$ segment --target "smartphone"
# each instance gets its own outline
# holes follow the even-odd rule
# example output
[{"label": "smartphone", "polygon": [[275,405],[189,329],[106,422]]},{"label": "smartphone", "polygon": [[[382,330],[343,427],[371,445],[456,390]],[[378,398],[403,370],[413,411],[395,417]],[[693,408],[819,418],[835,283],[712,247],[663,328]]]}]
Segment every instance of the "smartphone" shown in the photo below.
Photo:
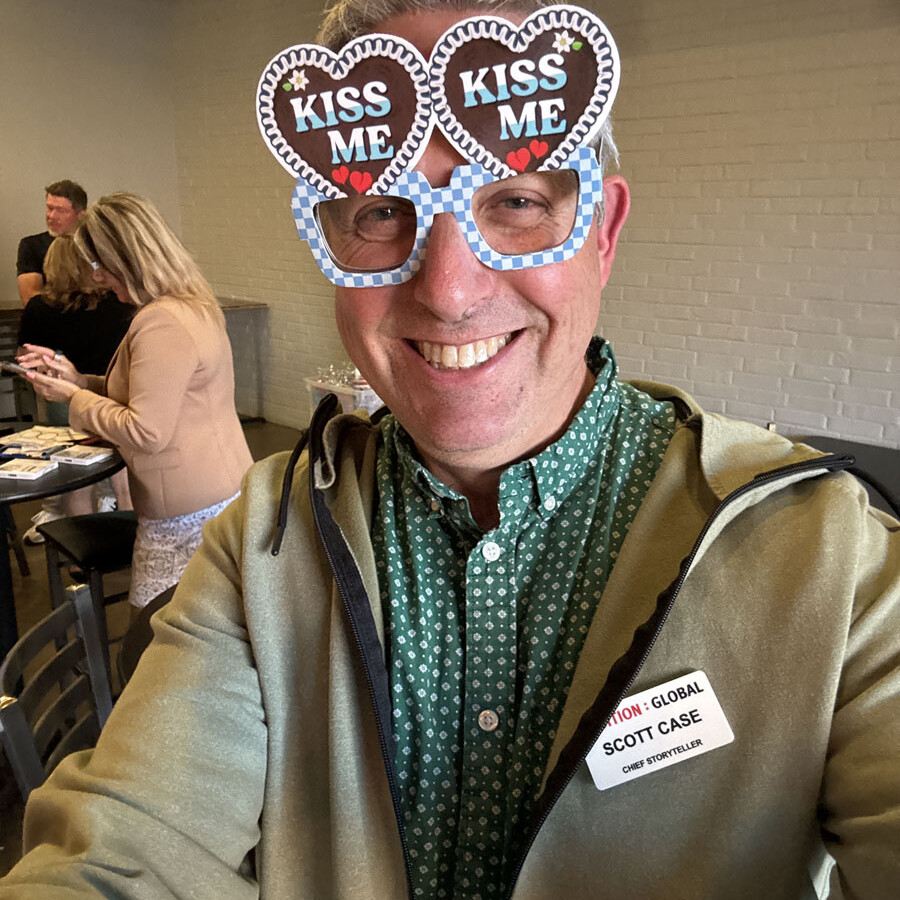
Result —
[{"label": "smartphone", "polygon": [[30,371],[22,366],[12,361],[2,360],[0,363],[0,369],[19,375],[25,375]]}]

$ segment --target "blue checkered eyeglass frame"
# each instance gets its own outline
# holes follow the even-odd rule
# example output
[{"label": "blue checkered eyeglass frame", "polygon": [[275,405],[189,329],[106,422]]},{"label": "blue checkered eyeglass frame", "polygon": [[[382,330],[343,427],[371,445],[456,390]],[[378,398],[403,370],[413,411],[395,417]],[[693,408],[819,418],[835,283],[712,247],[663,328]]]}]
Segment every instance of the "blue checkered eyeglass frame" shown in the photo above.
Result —
[{"label": "blue checkered eyeglass frame", "polygon": [[583,245],[592,224],[595,204],[602,200],[602,173],[594,149],[580,146],[572,153],[562,168],[574,170],[579,177],[579,197],[574,226],[567,239],[560,245],[537,252],[523,255],[502,255],[488,245],[479,231],[471,211],[471,198],[477,189],[497,179],[478,163],[455,168],[447,188],[432,188],[421,173],[414,171],[402,173],[390,190],[391,195],[407,199],[414,204],[417,215],[417,230],[411,254],[401,266],[386,271],[370,272],[347,271],[339,266],[332,257],[315,212],[317,204],[331,199],[300,179],[296,182],[291,203],[293,217],[300,238],[308,243],[322,273],[337,287],[379,287],[403,283],[415,275],[426,257],[428,237],[435,215],[448,212],[453,213],[467,242],[478,260],[493,269],[500,271],[525,269],[564,261],[572,257]]}]

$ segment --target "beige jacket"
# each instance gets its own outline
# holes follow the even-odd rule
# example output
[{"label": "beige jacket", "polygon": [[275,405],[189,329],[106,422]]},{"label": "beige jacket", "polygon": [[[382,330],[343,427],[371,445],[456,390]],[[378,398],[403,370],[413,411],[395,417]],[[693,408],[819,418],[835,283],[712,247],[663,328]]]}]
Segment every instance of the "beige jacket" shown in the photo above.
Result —
[{"label": "beige jacket", "polygon": [[[900,543],[897,522],[869,509],[862,488],[816,451],[744,424],[704,415],[680,402],[684,417],[623,546],[584,645],[548,763],[545,797],[553,795],[513,892],[513,900],[804,900],[815,897],[811,876],[826,847],[839,862],[845,900],[895,900],[900,877]],[[354,416],[341,416],[327,426],[311,493],[307,452],[296,466],[280,554],[271,556],[286,454],[271,458],[252,468],[240,499],[206,527],[203,546],[189,566],[174,600],[155,620],[156,637],[108,722],[96,750],[69,758],[31,799],[26,814],[26,846],[34,850],[0,885],[0,900],[116,897],[131,900],[399,900],[407,895],[404,852],[392,800],[382,617],[370,528],[378,431]],[[637,692],[699,669],[707,674],[736,737],[730,744],[603,792],[596,790],[583,759],[623,691]],[[671,387],[639,385],[659,397],[679,396]],[[325,528],[327,553],[317,534],[313,509]]]},{"label": "beige jacket", "polygon": [[77,391],[70,402],[70,423],[114,443],[127,463],[133,505],[138,514],[152,518],[167,518],[200,510],[234,495],[252,461],[234,406],[234,372],[230,345],[223,323],[194,305],[165,297],[138,310],[104,377],[89,376],[89,388]]}]

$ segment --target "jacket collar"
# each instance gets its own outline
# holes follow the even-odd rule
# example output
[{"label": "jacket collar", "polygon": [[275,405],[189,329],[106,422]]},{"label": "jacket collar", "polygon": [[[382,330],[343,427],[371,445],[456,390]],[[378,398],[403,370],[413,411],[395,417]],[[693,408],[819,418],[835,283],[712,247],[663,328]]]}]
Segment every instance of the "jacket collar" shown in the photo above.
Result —
[{"label": "jacket collar", "polygon": [[[701,470],[710,488],[719,500],[758,475],[792,464],[824,456],[820,451],[749,423],[705,412],[690,395],[673,386],[647,381],[634,380],[627,382],[657,400],[668,400],[675,404],[680,426],[693,429],[699,437],[699,461]],[[336,475],[335,461],[345,440],[366,440],[372,427],[377,427],[387,410],[383,408],[370,419],[364,411],[335,415],[326,422],[322,435],[323,454],[315,460],[316,487],[326,490],[334,486]]]},{"label": "jacket collar", "polygon": [[750,423],[731,419],[712,413],[705,413],[691,396],[671,386],[647,381],[630,381],[632,385],[659,400],[670,400],[675,403],[680,425],[695,430],[699,439],[699,465],[707,483],[720,502],[734,490],[751,481],[758,475],[796,463],[825,456],[822,452]]},{"label": "jacket collar", "polygon": [[[629,380],[630,384],[657,400],[669,400],[675,405],[680,426],[693,429],[699,437],[699,465],[709,487],[720,501],[734,490],[761,474],[796,463],[825,456],[822,452],[747,422],[731,419],[712,413],[705,413],[693,397],[673,386],[643,380]],[[370,419],[364,411],[335,415],[326,422],[322,434],[323,453],[315,461],[316,486],[326,490],[334,486],[337,471],[334,462],[340,452],[340,445],[346,440],[365,440],[373,427],[377,428],[387,409],[383,408]]]}]

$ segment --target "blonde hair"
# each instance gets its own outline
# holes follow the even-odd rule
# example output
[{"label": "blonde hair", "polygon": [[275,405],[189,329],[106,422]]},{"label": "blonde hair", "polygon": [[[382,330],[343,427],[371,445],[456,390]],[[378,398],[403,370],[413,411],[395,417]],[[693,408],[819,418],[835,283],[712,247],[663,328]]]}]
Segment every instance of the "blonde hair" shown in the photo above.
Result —
[{"label": "blonde hair", "polygon": [[46,301],[65,310],[82,308],[91,309],[95,308],[105,291],[99,287],[91,285],[91,268],[77,248],[71,234],[57,236],[52,242],[45,257],[43,268],[45,282],[41,295]]},{"label": "blonde hair", "polygon": [[163,297],[173,298],[196,304],[220,320],[225,321],[211,287],[201,273],[196,263],[150,201],[130,193],[120,192],[102,197],[87,208],[75,233],[75,242],[88,260],[94,261],[123,283],[135,305],[140,307]]}]

